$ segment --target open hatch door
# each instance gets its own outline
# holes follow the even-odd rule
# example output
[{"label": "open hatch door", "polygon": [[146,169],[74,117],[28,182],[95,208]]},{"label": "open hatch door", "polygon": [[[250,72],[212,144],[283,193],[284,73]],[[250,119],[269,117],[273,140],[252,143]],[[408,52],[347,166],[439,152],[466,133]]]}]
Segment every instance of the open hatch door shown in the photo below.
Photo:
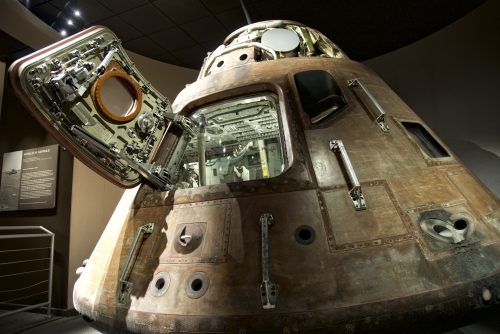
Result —
[{"label": "open hatch door", "polygon": [[[123,49],[118,38],[108,28],[96,26],[88,29],[16,61],[9,69],[11,82],[16,93],[36,118],[58,141],[89,167],[115,184],[124,187],[135,187],[144,177],[158,190],[169,190],[175,182],[176,163],[166,158],[160,159],[156,157],[166,133],[174,126],[178,137],[184,137],[190,128],[189,119],[173,114],[169,101],[149,84],[138,71]],[[183,155],[176,146],[174,155]]]}]

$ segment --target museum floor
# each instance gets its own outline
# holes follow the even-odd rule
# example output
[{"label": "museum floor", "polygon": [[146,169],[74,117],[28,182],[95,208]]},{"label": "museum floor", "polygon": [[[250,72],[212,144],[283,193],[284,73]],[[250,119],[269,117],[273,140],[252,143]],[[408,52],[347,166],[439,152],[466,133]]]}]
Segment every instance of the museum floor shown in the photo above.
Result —
[{"label": "museum floor", "polygon": [[[5,334],[51,334],[55,333],[60,334],[94,334],[101,333],[87,324],[80,316],[62,317],[54,316],[49,319],[46,315],[34,313],[25,312],[19,314],[13,315],[0,320],[0,333]],[[497,312],[486,315],[481,321],[441,334],[496,334],[500,333],[500,320]]]},{"label": "museum floor", "polygon": [[95,334],[100,332],[92,328],[83,320],[81,316],[62,317],[54,316],[50,318],[43,314],[25,312],[9,316],[0,320],[0,333],[5,334],[15,334],[19,333],[28,334],[51,334],[55,333],[60,334]]}]

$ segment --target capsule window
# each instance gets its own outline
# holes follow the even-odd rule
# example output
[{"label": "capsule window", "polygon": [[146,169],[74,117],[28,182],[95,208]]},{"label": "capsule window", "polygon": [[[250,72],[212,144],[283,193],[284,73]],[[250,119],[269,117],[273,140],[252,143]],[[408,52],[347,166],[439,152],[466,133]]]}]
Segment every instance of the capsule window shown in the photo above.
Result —
[{"label": "capsule window", "polygon": [[142,103],[142,93],[137,82],[131,77],[117,64],[111,63],[106,70],[96,81],[91,90],[92,97],[97,106],[99,111],[107,118],[112,121],[121,122],[127,122],[133,119],[139,114]]},{"label": "capsule window", "polygon": [[420,123],[414,122],[401,122],[404,127],[419,146],[429,157],[434,158],[450,157],[449,153],[446,150]]},{"label": "capsule window", "polygon": [[190,138],[182,159],[178,187],[187,188],[224,183],[272,178],[279,175],[283,172],[285,164],[284,151],[282,143],[282,132],[279,105],[276,96],[272,94],[242,97],[217,103],[200,108],[193,112],[191,119],[196,129],[196,135]]},{"label": "capsule window", "polygon": [[347,104],[337,83],[332,76],[328,72],[320,70],[313,70],[297,73],[294,77],[302,108],[306,114],[308,114],[312,123],[317,123],[330,115],[334,114]]}]

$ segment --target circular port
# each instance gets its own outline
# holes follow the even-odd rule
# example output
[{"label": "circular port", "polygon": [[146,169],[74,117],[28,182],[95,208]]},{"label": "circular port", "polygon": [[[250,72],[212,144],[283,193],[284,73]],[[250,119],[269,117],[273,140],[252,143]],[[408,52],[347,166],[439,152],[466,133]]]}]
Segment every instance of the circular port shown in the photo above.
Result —
[{"label": "circular port", "polygon": [[241,54],[239,58],[241,62],[242,61],[243,61],[247,59],[248,57],[249,56],[245,53],[243,54]]},{"label": "circular port", "polygon": [[202,297],[207,291],[209,286],[209,282],[208,278],[206,274],[202,272],[194,272],[188,279],[186,289],[186,293],[189,298],[196,299]]},{"label": "circular port", "polygon": [[466,220],[462,219],[457,219],[453,224],[454,228],[457,230],[463,230],[467,228],[468,224]]},{"label": "circular port", "polygon": [[315,237],[315,233],[314,229],[310,226],[306,225],[302,225],[297,228],[295,232],[295,237],[296,241],[302,244],[306,245],[310,244],[314,241]]},{"label": "circular port", "polygon": [[216,66],[219,68],[223,66],[224,62],[225,61],[219,61]]},{"label": "circular port", "polygon": [[203,285],[203,283],[201,279],[197,278],[191,282],[191,289],[194,291],[200,291],[202,289]]},{"label": "circular port", "polygon": [[170,277],[168,273],[166,272],[158,272],[154,277],[150,285],[150,289],[149,289],[151,294],[156,297],[162,296],[168,289],[170,284]]},{"label": "circular port", "polygon": [[93,99],[97,106],[97,108],[104,116],[113,121],[120,122],[127,122],[135,118],[141,110],[142,102],[142,92],[137,82],[129,75],[116,63],[111,63],[106,70],[95,82],[91,89],[91,94]]},{"label": "circular port", "polygon": [[164,278],[161,278],[157,280],[155,284],[155,288],[158,290],[160,290],[165,286],[165,282]]},{"label": "circular port", "polygon": [[421,213],[419,224],[422,231],[431,237],[442,242],[457,244],[467,241],[474,232],[474,217],[465,211],[452,214],[450,212],[443,209],[437,209],[435,210],[431,210]]}]

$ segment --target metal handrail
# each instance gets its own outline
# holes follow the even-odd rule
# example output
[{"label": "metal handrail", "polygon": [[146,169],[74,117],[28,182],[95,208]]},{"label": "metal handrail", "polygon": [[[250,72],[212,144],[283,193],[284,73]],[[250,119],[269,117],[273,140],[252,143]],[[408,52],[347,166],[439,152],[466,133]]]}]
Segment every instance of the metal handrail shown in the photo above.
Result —
[{"label": "metal handrail", "polygon": [[386,118],[386,112],[377,100],[359,78],[355,78],[348,81],[348,85],[353,89],[357,87],[361,88],[361,90],[368,98],[376,109],[376,113],[368,109],[369,111],[375,119],[375,121],[382,131],[386,133],[390,131]]},{"label": "metal handrail", "polygon": [[356,210],[365,210],[366,206],[363,194],[362,195],[361,185],[352,164],[348,154],[342,141],[340,140],[330,140],[330,149],[335,152],[338,152],[340,156],[340,160],[345,168],[345,171],[349,180],[350,186],[348,193],[353,203]]},{"label": "metal handrail", "polygon": [[[0,319],[13,314],[41,307],[47,307],[47,316],[51,316],[53,270],[54,260],[54,242],[55,234],[44,227],[40,226],[0,226],[0,231],[38,230],[42,233],[31,233],[21,234],[23,233],[4,234],[0,235],[0,240],[13,239],[50,238],[50,247],[41,247],[12,249],[0,250],[1,253],[45,250],[50,249],[50,257],[46,257],[42,258],[38,257],[31,259],[16,261],[0,262],[0,266],[5,265],[45,260],[50,260],[48,268],[18,272],[0,274],[0,278],[7,277],[26,275],[36,272],[48,271],[48,279],[35,283],[31,283],[27,286],[13,289],[0,290],[0,293],[5,292],[22,291],[44,283],[48,282],[48,290],[29,295],[12,298],[5,300],[0,300],[0,306],[18,306],[19,308],[8,312],[0,313]],[[15,304],[10,302],[26,299],[41,294],[47,294],[47,302],[30,305],[20,304]]]}]

